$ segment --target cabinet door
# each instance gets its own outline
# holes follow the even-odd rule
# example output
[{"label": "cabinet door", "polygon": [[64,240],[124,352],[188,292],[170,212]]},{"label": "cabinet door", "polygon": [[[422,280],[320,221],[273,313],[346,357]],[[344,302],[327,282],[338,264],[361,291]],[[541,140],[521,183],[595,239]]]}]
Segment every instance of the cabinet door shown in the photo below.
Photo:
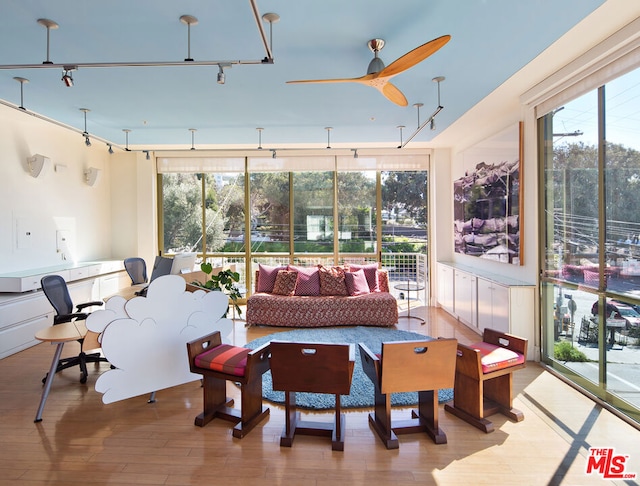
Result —
[{"label": "cabinet door", "polygon": [[478,326],[481,331],[487,328],[508,332],[510,328],[509,319],[510,313],[509,292],[509,288],[492,281],[481,278],[477,278],[478,318]]},{"label": "cabinet door", "polygon": [[438,299],[438,303],[448,312],[452,314],[454,313],[454,273],[453,268],[446,265],[438,264],[438,281],[437,283],[438,287],[437,291]]},{"label": "cabinet door", "polygon": [[477,307],[476,296],[476,276],[463,271],[455,270],[454,286],[455,290],[454,295],[454,304],[455,312],[460,320],[466,324],[475,327],[476,325],[476,311]]},{"label": "cabinet door", "polygon": [[484,331],[485,328],[492,328],[493,323],[492,298],[493,289],[492,282],[483,278],[477,278],[477,324],[480,331]]},{"label": "cabinet door", "polygon": [[492,328],[504,332],[510,332],[510,295],[509,288],[495,283],[492,284]]}]

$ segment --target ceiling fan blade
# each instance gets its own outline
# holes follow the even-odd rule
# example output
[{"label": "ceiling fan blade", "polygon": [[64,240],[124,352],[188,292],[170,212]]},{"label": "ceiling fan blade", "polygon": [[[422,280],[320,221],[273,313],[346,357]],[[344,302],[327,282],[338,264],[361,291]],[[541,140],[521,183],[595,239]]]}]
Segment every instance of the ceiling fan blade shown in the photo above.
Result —
[{"label": "ceiling fan blade", "polygon": [[444,35],[428,42],[416,48],[397,59],[381,71],[377,73],[378,77],[389,77],[394,76],[414,66],[436,52],[450,40],[451,36],[449,35]]},{"label": "ceiling fan blade", "polygon": [[355,82],[365,82],[374,77],[373,75],[367,75],[357,78],[342,78],[330,79],[308,80],[300,80],[286,81],[287,84],[313,83],[332,83]]},{"label": "ceiling fan blade", "polygon": [[389,82],[387,82],[379,89],[384,96],[391,101],[396,104],[400,106],[407,106],[408,102],[406,98],[400,90],[396,86]]}]

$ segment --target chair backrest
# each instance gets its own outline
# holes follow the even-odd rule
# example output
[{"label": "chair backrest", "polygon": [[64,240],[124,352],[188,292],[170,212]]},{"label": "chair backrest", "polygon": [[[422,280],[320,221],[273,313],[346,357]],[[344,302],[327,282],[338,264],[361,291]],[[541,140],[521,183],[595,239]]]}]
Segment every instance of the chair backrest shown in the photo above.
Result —
[{"label": "chair backrest", "polygon": [[281,391],[309,392],[348,395],[350,391],[355,352],[353,346],[348,344],[304,343],[277,341],[271,341],[270,367],[272,375],[273,390]]},{"label": "chair backrest", "polygon": [[146,264],[145,260],[139,257],[131,257],[124,260],[124,265],[126,270],[132,281],[132,285],[142,284],[147,282],[147,277]]},{"label": "chair backrest", "polygon": [[382,393],[392,393],[450,388],[454,386],[457,346],[457,339],[438,339],[435,340],[391,342],[383,343],[381,348],[380,387]]},{"label": "chair backrest", "polygon": [[170,274],[173,262],[174,259],[160,256],[156,256],[155,259],[151,275],[150,282],[154,281],[158,277]]},{"label": "chair backrest", "polygon": [[73,303],[70,296],[67,285],[63,277],[56,275],[46,275],[41,280],[41,286],[44,293],[58,315],[64,315],[73,313]]}]

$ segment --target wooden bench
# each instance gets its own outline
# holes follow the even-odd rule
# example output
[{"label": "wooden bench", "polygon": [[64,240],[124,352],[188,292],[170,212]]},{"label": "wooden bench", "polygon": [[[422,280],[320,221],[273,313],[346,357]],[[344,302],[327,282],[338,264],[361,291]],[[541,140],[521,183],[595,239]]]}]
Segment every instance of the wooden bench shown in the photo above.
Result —
[{"label": "wooden bench", "polygon": [[[270,409],[262,406],[262,375],[269,370],[269,342],[254,350],[223,344],[221,340],[220,333],[217,331],[211,334],[187,343],[189,362],[191,372],[203,375],[204,411],[195,418],[195,425],[202,427],[217,417],[234,423],[233,436],[237,438],[243,437],[270,413]],[[233,408],[233,400],[226,396],[226,381],[239,382],[241,391],[241,410]]]},{"label": "wooden bench", "polygon": [[512,376],[513,372],[526,366],[527,340],[510,334],[486,328],[483,334],[483,341],[469,346],[458,344],[453,402],[446,403],[444,409],[488,434],[494,430],[493,423],[485,418],[499,412],[516,422],[524,420],[524,414],[513,407]]}]

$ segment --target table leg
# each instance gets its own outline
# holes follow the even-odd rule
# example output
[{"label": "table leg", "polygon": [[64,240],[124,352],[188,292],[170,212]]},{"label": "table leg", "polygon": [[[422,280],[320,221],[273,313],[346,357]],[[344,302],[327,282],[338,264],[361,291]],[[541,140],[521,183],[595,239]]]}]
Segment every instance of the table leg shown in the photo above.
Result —
[{"label": "table leg", "polygon": [[59,342],[57,345],[52,362],[51,366],[46,379],[39,407],[38,408],[34,422],[40,422],[42,419],[42,415],[44,408],[53,380],[56,373],[57,366],[62,353],[64,342]]}]

